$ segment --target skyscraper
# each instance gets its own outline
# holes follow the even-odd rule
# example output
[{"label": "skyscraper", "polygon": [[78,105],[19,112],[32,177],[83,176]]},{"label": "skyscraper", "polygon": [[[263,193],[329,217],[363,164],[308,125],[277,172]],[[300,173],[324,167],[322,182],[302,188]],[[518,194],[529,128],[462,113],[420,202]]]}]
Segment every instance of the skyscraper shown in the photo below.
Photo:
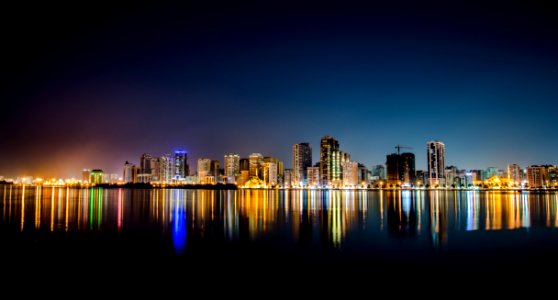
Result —
[{"label": "skyscraper", "polygon": [[310,186],[318,186],[319,184],[320,179],[319,174],[320,172],[319,167],[308,167],[307,170],[307,185]]},{"label": "skyscraper", "polygon": [[239,161],[240,159],[238,154],[233,153],[229,153],[224,156],[224,175],[227,177],[233,178],[239,175],[240,171],[240,166]]},{"label": "skyscraper", "polygon": [[126,183],[132,183],[133,181],[133,164],[127,161],[126,161],[124,165],[123,174],[123,182]]},{"label": "skyscraper", "polygon": [[409,185],[413,184],[416,178],[415,165],[415,157],[413,153],[407,153],[409,152],[400,154],[394,153],[386,156],[386,160],[387,178],[389,184],[400,185]]},{"label": "skyscraper", "polygon": [[168,154],[164,154],[159,158],[159,162],[158,166],[159,168],[158,175],[158,179],[159,181],[164,183],[168,183],[172,181],[173,173],[174,175],[173,168],[174,166],[172,157]]},{"label": "skyscraper", "polygon": [[445,184],[444,176],[445,164],[445,145],[440,141],[429,141],[427,144],[427,168],[429,183],[432,186],[437,186]]},{"label": "skyscraper", "polygon": [[262,154],[258,153],[252,153],[249,157],[249,176],[252,177],[257,177],[261,179],[263,178],[262,169],[263,158]]},{"label": "skyscraper", "polygon": [[415,184],[414,183],[416,179],[415,156],[413,153],[407,152],[405,153],[401,153],[400,158],[402,171],[401,169],[402,176],[401,178],[402,180],[402,184],[409,185]]},{"label": "skyscraper", "polygon": [[210,171],[210,175],[214,177],[216,183],[217,182],[219,181],[220,173],[220,164],[218,160],[211,160]]},{"label": "skyscraper", "polygon": [[202,181],[206,176],[210,175],[211,165],[211,160],[208,158],[199,158],[197,162],[197,172],[199,180]]},{"label": "skyscraper", "polygon": [[187,153],[185,150],[179,149],[175,151],[174,162],[174,179],[179,180],[179,179],[183,179],[187,176],[189,175],[189,169],[187,161]]},{"label": "skyscraper", "polygon": [[307,180],[307,168],[312,166],[312,152],[309,143],[300,143],[298,144],[294,144],[292,149],[293,153],[293,181],[299,183],[299,185],[304,185]]},{"label": "skyscraper", "polygon": [[339,168],[340,170],[339,161],[339,144],[337,140],[333,137],[329,136],[325,136],[321,139],[320,146],[320,184],[325,185],[330,185],[333,180],[339,179]]}]

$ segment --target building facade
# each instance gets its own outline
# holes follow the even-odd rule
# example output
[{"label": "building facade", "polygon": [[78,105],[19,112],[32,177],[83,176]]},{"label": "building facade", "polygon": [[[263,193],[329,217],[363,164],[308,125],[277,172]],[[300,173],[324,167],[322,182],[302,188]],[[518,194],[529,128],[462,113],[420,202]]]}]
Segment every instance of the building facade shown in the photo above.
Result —
[{"label": "building facade", "polygon": [[293,157],[293,182],[298,182],[298,185],[306,185],[307,179],[307,168],[312,166],[312,151],[309,143],[299,143],[293,145],[292,153]]},{"label": "building facade", "polygon": [[321,139],[320,146],[320,185],[331,185],[333,181],[339,179],[339,172],[340,167],[339,164],[339,142],[333,137],[329,136],[325,136]]},{"label": "building facade", "polygon": [[427,161],[428,183],[432,186],[440,186],[445,185],[444,170],[445,172],[445,144],[440,141],[429,141],[427,144]]}]

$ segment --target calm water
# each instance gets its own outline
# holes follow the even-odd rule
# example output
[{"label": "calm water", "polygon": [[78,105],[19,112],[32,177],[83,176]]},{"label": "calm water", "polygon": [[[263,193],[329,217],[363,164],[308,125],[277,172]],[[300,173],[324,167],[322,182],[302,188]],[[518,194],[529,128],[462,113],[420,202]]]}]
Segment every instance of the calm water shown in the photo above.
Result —
[{"label": "calm water", "polygon": [[0,186],[0,255],[17,259],[52,260],[77,262],[92,258],[102,261],[113,258],[128,260],[181,262],[186,265],[245,266],[273,265],[277,267],[303,264],[359,267],[363,266],[410,265],[476,266],[518,264],[556,264],[558,260],[558,197],[552,193],[541,194],[493,192],[425,191],[275,191],[254,190],[220,191],[166,189],[142,190],[93,188],[87,189],[22,187]]}]

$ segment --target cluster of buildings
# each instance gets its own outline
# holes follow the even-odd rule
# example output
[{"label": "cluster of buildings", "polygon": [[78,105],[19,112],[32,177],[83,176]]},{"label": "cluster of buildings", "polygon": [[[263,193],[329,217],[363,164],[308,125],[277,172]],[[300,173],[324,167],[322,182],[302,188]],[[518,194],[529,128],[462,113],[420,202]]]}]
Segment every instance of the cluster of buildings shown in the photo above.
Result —
[{"label": "cluster of buildings", "polygon": [[[475,187],[496,188],[557,187],[557,167],[550,165],[534,165],[523,169],[516,164],[510,164],[506,171],[491,167],[484,170],[464,170],[451,165],[446,167],[445,156],[445,144],[440,141],[430,141],[426,143],[426,152],[427,164],[425,170],[416,170],[414,153],[400,151],[408,147],[396,145],[397,152],[386,155],[385,165],[375,165],[369,169],[363,164],[353,160],[348,152],[342,150],[338,140],[331,136],[325,136],[320,139],[319,161],[313,161],[311,144],[307,143],[297,143],[292,146],[292,169],[284,168],[284,162],[275,157],[265,156],[260,153],[253,153],[245,158],[236,153],[228,153],[224,155],[222,168],[219,160],[204,158],[198,158],[196,173],[190,173],[187,151],[178,150],[172,155],[166,154],[159,157],[144,153],[140,158],[140,165],[125,162],[122,183],[183,184],[207,184],[226,183],[249,188],[270,188],[274,187],[295,188],[361,188],[376,187],[383,188],[400,187],[404,188],[419,187],[449,187],[466,188]],[[92,176],[90,182],[98,183]]]},{"label": "cluster of buildings", "polygon": [[[311,144],[307,143],[300,143],[292,145],[292,169],[284,168],[284,162],[275,157],[265,156],[260,153],[253,153],[246,157],[242,157],[237,153],[224,154],[222,166],[219,160],[207,158],[198,158],[196,172],[190,172],[188,161],[188,153],[180,148],[172,154],[157,156],[145,153],[141,155],[138,165],[125,161],[122,175],[103,173],[101,169],[83,170],[81,183],[95,184],[108,183],[114,184],[139,183],[147,183],[157,185],[207,184],[234,184],[240,187],[253,188],[415,188],[441,188],[445,187],[466,188],[476,187],[491,188],[558,188],[558,168],[553,165],[533,165],[523,168],[516,164],[510,164],[505,171],[492,167],[482,170],[464,170],[451,165],[446,166],[445,157],[445,144],[440,141],[430,141],[426,143],[426,153],[427,163],[425,171],[416,169],[414,152],[400,152],[407,147],[396,145],[397,152],[386,155],[385,165],[375,165],[369,169],[363,164],[353,160],[348,152],[341,150],[339,141],[331,136],[325,136],[320,139],[319,161],[313,161]],[[47,184],[65,184],[61,180]],[[24,182],[33,180],[25,177]]]}]

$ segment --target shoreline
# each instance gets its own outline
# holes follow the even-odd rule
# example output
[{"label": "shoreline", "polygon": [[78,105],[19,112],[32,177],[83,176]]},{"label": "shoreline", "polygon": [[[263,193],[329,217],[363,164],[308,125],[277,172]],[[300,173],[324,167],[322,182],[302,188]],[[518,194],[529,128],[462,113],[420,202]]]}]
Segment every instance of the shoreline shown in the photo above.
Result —
[{"label": "shoreline", "polygon": [[367,188],[289,188],[282,187],[270,188],[249,188],[239,187],[233,184],[195,184],[173,185],[133,184],[109,184],[87,185],[53,185],[31,184],[19,184],[7,182],[0,182],[0,186],[29,187],[47,187],[85,189],[92,188],[117,189],[119,188],[130,189],[182,189],[205,190],[263,190],[302,191],[333,191],[337,190],[342,191],[477,191],[515,193],[516,192],[542,193],[551,192],[558,192],[558,188],[553,187],[549,188],[535,188],[501,189],[481,188],[476,187],[470,188],[426,188],[422,187],[412,188],[379,188],[375,187]]}]

